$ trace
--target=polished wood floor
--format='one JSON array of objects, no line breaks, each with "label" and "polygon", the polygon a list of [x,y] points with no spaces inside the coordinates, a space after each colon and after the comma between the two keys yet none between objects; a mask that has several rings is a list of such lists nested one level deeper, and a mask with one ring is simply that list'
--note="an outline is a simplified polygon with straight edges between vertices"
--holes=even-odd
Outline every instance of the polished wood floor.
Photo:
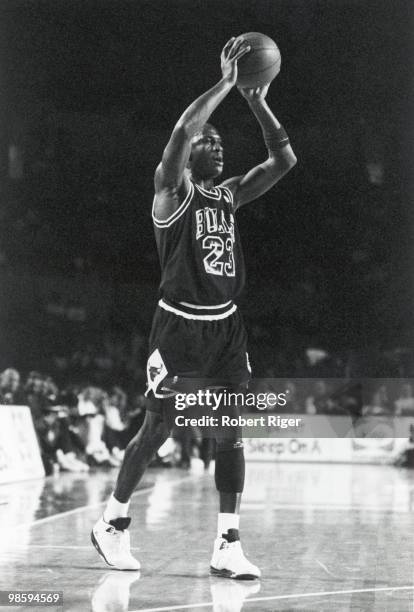
[{"label": "polished wood floor", "polygon": [[[414,472],[383,466],[249,463],[241,524],[242,541],[247,554],[263,571],[263,580],[245,583],[210,577],[208,570],[212,544],[215,535],[217,503],[213,478],[199,470],[149,469],[142,488],[133,495],[131,535],[134,552],[142,564],[141,573],[111,571],[99,558],[90,544],[89,532],[112,488],[117,470],[84,475],[63,474],[48,479],[0,486],[0,589],[60,590],[64,592],[64,606],[45,609],[72,612],[119,612],[179,610],[224,612],[259,611],[372,612],[414,612]],[[27,607],[0,607],[0,610],[41,610]]]}]

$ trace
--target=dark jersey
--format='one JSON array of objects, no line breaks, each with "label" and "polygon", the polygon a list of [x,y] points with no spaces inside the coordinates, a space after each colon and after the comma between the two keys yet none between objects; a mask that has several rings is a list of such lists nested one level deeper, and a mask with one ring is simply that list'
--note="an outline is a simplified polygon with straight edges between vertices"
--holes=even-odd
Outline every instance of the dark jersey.
[{"label": "dark jersey", "polygon": [[186,302],[197,305],[209,305],[222,304],[235,298],[243,288],[245,276],[242,248],[233,210],[233,195],[227,187],[217,187],[207,190],[190,181],[189,192],[180,206],[168,219],[161,221],[157,220],[153,210],[153,218],[157,245],[162,271],[160,289],[162,297],[178,302]]}]

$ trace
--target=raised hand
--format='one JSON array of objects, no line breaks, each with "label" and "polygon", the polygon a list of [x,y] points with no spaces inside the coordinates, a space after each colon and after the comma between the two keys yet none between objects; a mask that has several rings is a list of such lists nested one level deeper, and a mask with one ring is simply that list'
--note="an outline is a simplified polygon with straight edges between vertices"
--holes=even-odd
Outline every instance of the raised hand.
[{"label": "raised hand", "polygon": [[264,100],[267,94],[270,84],[269,83],[261,87],[251,88],[243,88],[237,87],[243,97],[249,102]]},{"label": "raised hand", "polygon": [[227,42],[222,51],[221,56],[221,68],[223,77],[229,81],[232,86],[237,82],[237,62],[242,56],[249,52],[251,48],[243,38],[237,38],[233,37]]}]

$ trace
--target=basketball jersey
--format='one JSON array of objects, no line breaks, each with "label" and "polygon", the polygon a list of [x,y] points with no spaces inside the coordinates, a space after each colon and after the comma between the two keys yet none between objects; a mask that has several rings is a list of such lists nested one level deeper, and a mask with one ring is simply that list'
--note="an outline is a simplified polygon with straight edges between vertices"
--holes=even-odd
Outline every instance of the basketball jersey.
[{"label": "basketball jersey", "polygon": [[245,277],[243,254],[233,209],[233,195],[229,189],[221,186],[206,190],[190,180],[190,186],[186,197],[176,211],[165,220],[160,221],[156,218],[153,206],[153,218],[156,240],[161,266],[161,281],[160,288],[161,296],[177,302],[186,302],[197,305],[211,305],[222,304],[234,299],[243,288]]}]

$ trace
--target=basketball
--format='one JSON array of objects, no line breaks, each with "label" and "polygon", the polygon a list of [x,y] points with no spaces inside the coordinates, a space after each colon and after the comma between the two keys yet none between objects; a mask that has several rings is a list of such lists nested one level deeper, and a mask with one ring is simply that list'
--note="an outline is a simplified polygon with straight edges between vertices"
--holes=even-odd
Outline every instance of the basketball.
[{"label": "basketball", "polygon": [[238,60],[238,71],[237,86],[244,88],[252,88],[261,87],[269,83],[276,77],[280,70],[281,62],[281,54],[275,42],[269,37],[261,33],[255,32],[251,32],[240,35],[247,41],[252,49]]}]

